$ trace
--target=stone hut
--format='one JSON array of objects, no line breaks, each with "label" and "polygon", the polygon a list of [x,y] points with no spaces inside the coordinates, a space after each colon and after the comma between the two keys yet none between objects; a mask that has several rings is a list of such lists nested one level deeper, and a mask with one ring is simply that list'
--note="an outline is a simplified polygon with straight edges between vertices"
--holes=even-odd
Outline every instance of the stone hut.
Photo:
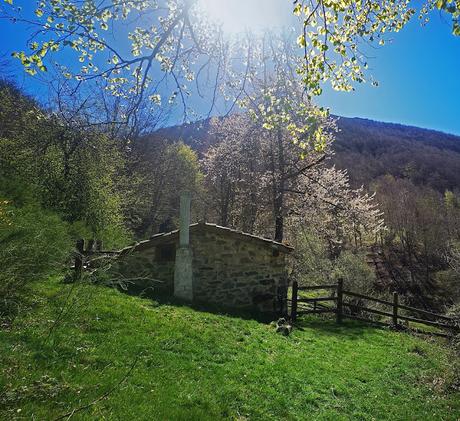
[{"label": "stone hut", "polygon": [[190,224],[190,195],[181,195],[181,208],[180,229],[155,235],[121,251],[118,268],[123,277],[133,280],[144,287],[152,286],[156,292],[163,295],[168,294],[189,302],[213,304],[227,310],[246,310],[272,314],[284,312],[285,307],[288,283],[286,264],[286,255],[294,249],[290,246],[268,239],[256,236],[213,224],[205,223]]}]

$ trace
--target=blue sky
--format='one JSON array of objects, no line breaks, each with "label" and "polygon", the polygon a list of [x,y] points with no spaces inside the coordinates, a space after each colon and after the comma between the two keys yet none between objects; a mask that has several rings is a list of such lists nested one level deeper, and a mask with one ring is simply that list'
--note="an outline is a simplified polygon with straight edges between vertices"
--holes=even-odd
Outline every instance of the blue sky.
[{"label": "blue sky", "polygon": [[400,33],[394,35],[392,43],[375,50],[373,59],[369,61],[373,74],[380,84],[378,88],[367,85],[360,85],[354,93],[340,93],[327,90],[320,101],[322,105],[329,106],[333,113],[345,116],[355,116],[400,123],[435,129],[460,135],[460,37],[454,37],[451,33],[450,23],[442,18],[439,14],[434,14],[430,23],[425,27],[421,27],[419,22],[415,19]]},{"label": "blue sky", "polygon": [[[377,89],[368,85],[359,85],[354,93],[339,93],[326,88],[319,100],[320,104],[329,107],[334,114],[352,117],[360,117],[412,125],[439,130],[460,135],[460,37],[454,37],[451,33],[450,22],[436,13],[426,27],[422,27],[416,18],[401,32],[393,36],[392,42],[382,47],[371,51],[373,58],[369,60],[372,74],[381,83]],[[12,51],[23,49],[28,33],[22,26],[9,24],[5,21],[0,21],[2,40],[0,47],[0,55],[9,56]],[[290,15],[289,7],[280,4],[280,0],[266,0],[262,21],[271,25],[286,22]],[[237,23],[235,19],[240,18],[242,25],[255,20],[254,15],[249,21],[240,13],[243,2],[248,11],[248,0],[227,0],[224,8],[214,8],[213,12],[234,18],[233,26]],[[14,69],[14,77],[28,92],[42,98],[46,93],[46,88],[39,81],[28,76],[19,67]],[[208,3],[215,0],[201,0]]]}]

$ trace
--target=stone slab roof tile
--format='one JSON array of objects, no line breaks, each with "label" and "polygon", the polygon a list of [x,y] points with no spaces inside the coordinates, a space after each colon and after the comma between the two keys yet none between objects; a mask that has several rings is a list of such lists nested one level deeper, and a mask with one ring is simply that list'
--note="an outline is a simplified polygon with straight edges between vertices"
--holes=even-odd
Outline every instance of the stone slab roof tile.
[{"label": "stone slab roof tile", "polygon": [[[200,222],[202,223],[195,223],[190,225],[190,231],[191,233],[199,231],[211,231],[221,235],[231,235],[238,236],[243,241],[255,241],[263,243],[285,253],[289,253],[293,251],[293,247],[287,244],[281,243],[265,237],[258,236],[215,224]],[[127,254],[132,251],[139,251],[148,249],[162,243],[165,243],[176,240],[179,235],[179,229],[175,230],[156,234],[150,237],[150,239],[141,241],[130,246],[120,250],[120,254]]]}]

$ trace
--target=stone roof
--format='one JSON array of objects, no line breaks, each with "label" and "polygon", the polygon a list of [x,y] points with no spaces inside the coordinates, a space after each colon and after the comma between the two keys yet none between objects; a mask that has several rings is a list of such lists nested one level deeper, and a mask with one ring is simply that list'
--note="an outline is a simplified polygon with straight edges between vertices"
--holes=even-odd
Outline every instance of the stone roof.
[{"label": "stone roof", "polygon": [[[258,236],[218,225],[205,222],[198,223],[190,224],[190,233],[201,231],[211,231],[221,235],[231,235],[239,238],[243,241],[254,241],[259,242],[279,251],[286,253],[291,253],[294,249],[292,246],[269,239],[264,237]],[[151,239],[141,241],[133,245],[120,250],[120,253],[124,254],[134,250],[139,251],[144,250],[162,243],[165,243],[175,241],[179,236],[179,229],[171,231],[156,234],[149,238]]]}]

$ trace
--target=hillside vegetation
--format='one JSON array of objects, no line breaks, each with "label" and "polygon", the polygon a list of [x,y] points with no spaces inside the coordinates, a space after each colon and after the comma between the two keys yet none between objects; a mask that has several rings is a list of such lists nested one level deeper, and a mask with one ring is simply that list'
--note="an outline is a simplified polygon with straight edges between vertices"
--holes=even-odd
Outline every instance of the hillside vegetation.
[{"label": "hillside vegetation", "polygon": [[348,169],[352,184],[370,186],[372,181],[382,176],[389,174],[395,177],[407,179],[419,186],[427,186],[443,193],[447,190],[457,190],[460,185],[460,137],[453,135],[431,130],[397,124],[380,122],[358,118],[348,118],[340,117],[338,121],[339,132],[334,147],[336,154],[334,161],[339,167]]},{"label": "hillside vegetation", "polygon": [[443,312],[460,299],[458,273],[460,242],[459,137],[433,131],[360,119],[338,119],[339,132],[335,133],[334,122],[324,118],[317,121],[325,134],[323,146],[306,150],[295,144],[287,131],[276,135],[243,114],[152,132],[146,129],[136,134],[109,130],[91,125],[92,108],[76,108],[70,118],[67,112],[51,113],[8,81],[0,81],[0,254],[3,267],[0,276],[0,313],[14,313],[16,296],[27,282],[59,273],[65,267],[77,238],[98,238],[109,248],[118,248],[156,233],[177,229],[179,191],[193,192],[192,220],[203,220],[250,233],[288,242],[295,246],[302,264],[293,264],[297,270],[290,278],[311,283],[313,273],[317,282],[335,281],[342,260],[350,262],[354,273],[371,259],[383,267],[375,275],[363,270],[362,286],[383,286],[388,291],[396,290],[416,306]]},{"label": "hillside vegetation", "polygon": [[[372,181],[382,176],[389,174],[398,177],[408,178],[416,184],[429,186],[443,193],[446,189],[455,190],[460,184],[460,137],[432,130],[398,124],[388,123],[359,118],[351,118],[335,116],[339,131],[333,144],[335,155],[332,162],[340,167],[348,170],[352,184],[357,187],[361,185],[370,186]],[[196,123],[164,129],[157,131],[157,136],[173,139],[180,139],[202,154],[217,141],[210,133],[210,119]]]},{"label": "hillside vegetation", "polygon": [[75,419],[203,420],[230,419],[368,419],[409,420],[457,419],[460,415],[459,379],[455,378],[454,357],[439,343],[426,341],[406,334],[376,329],[349,322],[338,328],[333,321],[316,319],[305,320],[289,337],[277,335],[272,326],[254,321],[127,296],[113,289],[84,284],[65,287],[57,279],[37,284],[27,305],[12,325],[0,331],[0,419],[53,419],[66,414],[65,419],[76,409],[97,402],[72,414]]}]

